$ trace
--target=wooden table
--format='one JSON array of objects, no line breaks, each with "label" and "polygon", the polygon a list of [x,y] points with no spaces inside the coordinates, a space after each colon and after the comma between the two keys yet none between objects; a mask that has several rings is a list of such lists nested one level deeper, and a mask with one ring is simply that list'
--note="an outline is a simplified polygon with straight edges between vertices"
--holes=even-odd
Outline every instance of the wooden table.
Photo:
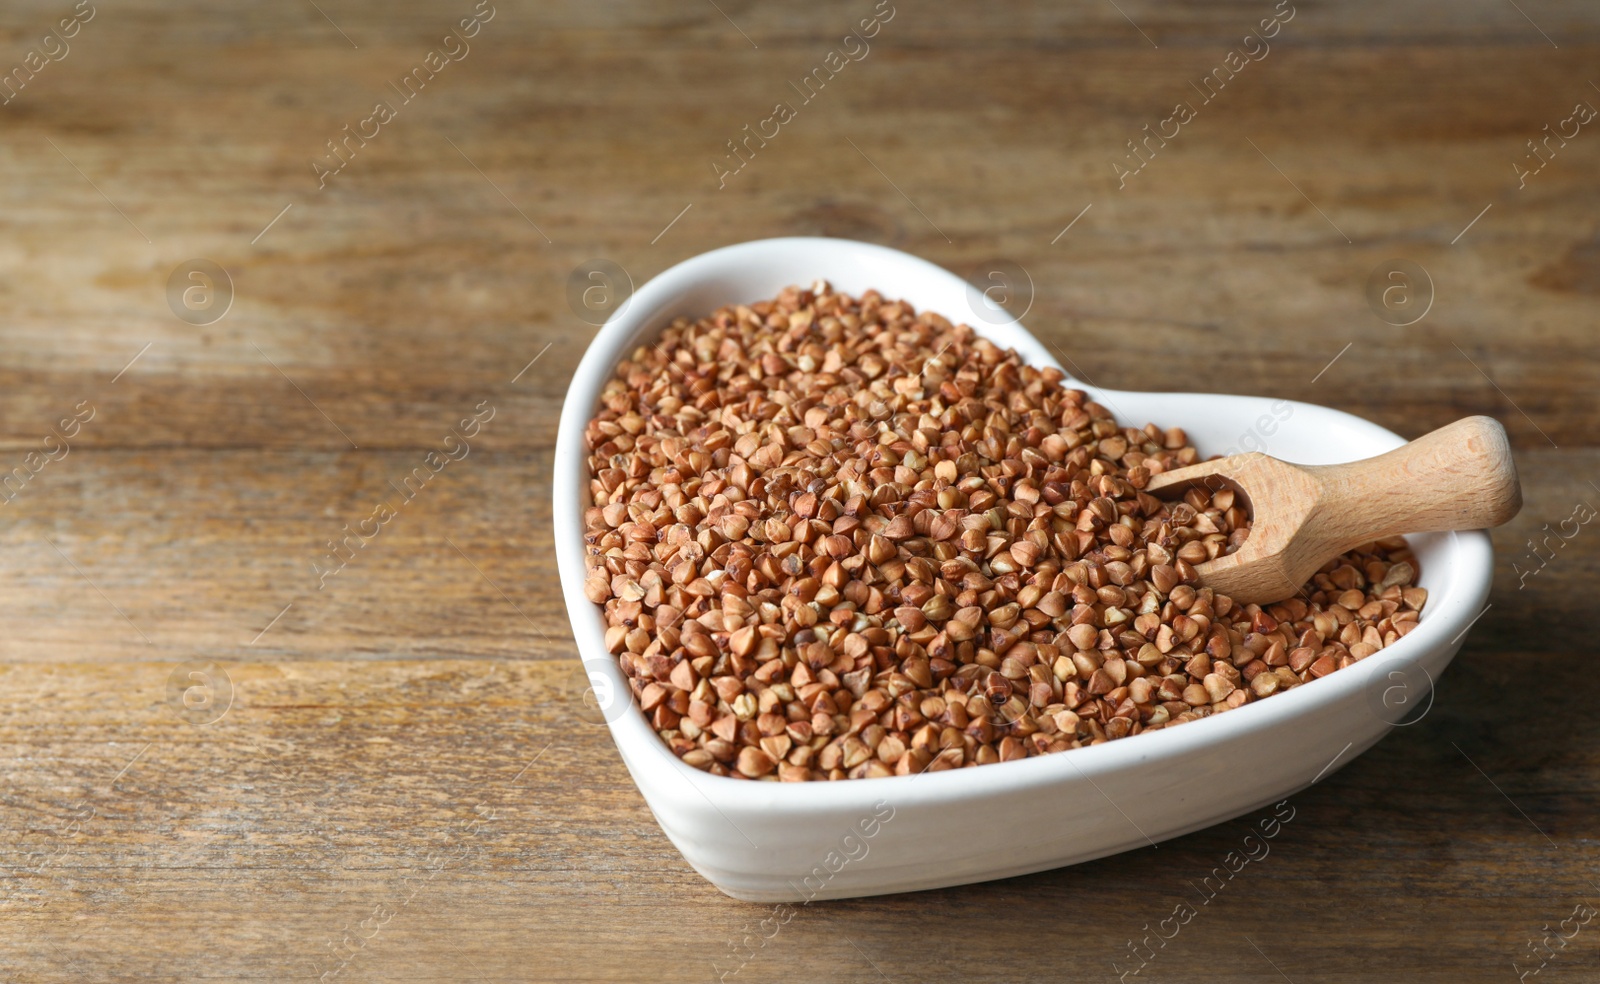
[{"label": "wooden table", "polygon": [[[738,2],[547,7],[510,0],[446,3],[81,3],[27,0],[0,11],[13,96],[1,109],[0,470],[14,476],[0,505],[0,981],[707,981],[741,964],[728,953],[768,912],[722,896],[690,870],[659,831],[591,710],[556,586],[548,489],[558,404],[593,329],[567,304],[568,277],[589,259],[611,259],[637,284],[677,261],[723,243],[787,234],[829,234],[889,243],[974,277],[1014,262],[1032,278],[1028,325],[1101,386],[1261,393],[1338,406],[1413,436],[1472,412],[1504,420],[1525,482],[1525,511],[1499,532],[1495,595],[1425,717],[1299,797],[1284,833],[1130,981],[1506,981],[1541,964],[1530,945],[1600,895],[1600,721],[1590,708],[1599,532],[1584,525],[1540,566],[1526,542],[1600,499],[1596,125],[1570,122],[1576,102],[1599,106],[1600,11],[1580,0],[1285,1],[1273,35],[1271,4],[932,5],[888,0],[870,40],[841,40],[875,9],[865,0],[798,6]],[[1109,980],[1140,964],[1126,955],[1247,832],[1248,819],[1076,868],[959,889],[808,906],[726,981]],[[493,410],[466,457],[449,465],[334,574],[327,553],[479,406]],[[1543,954],[1540,982],[1595,979],[1598,923]],[[733,174],[726,142],[760,127],[782,100],[794,115]],[[1381,293],[1394,258],[1425,270],[1432,300]],[[836,74],[803,103],[797,84],[839,47]],[[1013,817],[976,836],[1020,836],[1049,817]],[[221,266],[224,283],[187,278],[194,258]]]}]

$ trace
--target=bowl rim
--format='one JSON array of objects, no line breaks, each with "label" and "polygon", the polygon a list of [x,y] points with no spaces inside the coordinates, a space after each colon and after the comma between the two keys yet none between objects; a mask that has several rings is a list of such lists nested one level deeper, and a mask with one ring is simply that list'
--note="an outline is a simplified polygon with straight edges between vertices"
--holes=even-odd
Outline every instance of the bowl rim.
[{"label": "bowl rim", "polygon": [[[617,661],[603,644],[603,612],[583,593],[584,563],[581,501],[587,493],[587,452],[583,432],[618,361],[636,344],[635,336],[667,306],[702,277],[733,273],[741,263],[816,248],[848,251],[947,282],[948,287],[967,283],[950,271],[910,253],[877,244],[822,237],[778,237],[728,245],[682,260],[644,283],[608,321],[590,343],[573,377],[561,409],[552,475],[552,513],[558,571],[579,657],[591,677],[600,672],[615,698],[626,694],[630,706],[606,714],[607,725],[638,785],[666,793],[654,769],[666,769],[687,781],[712,807],[754,811],[780,809],[790,813],[823,813],[857,805],[873,795],[907,806],[1032,789],[1119,772],[1159,760],[1178,758],[1280,728],[1323,705],[1340,704],[1365,687],[1375,671],[1412,668],[1429,653],[1454,646],[1482,611],[1492,577],[1492,549],[1488,534],[1482,530],[1428,535],[1443,540],[1446,570],[1442,586],[1430,592],[1428,613],[1408,635],[1363,661],[1363,672],[1338,671],[1281,694],[1173,728],[1051,754],[975,768],[837,782],[758,782],[703,773],[673,755],[640,711]],[[1287,400],[1295,409],[1335,421],[1379,451],[1405,443],[1399,435],[1353,414],[1313,404]],[[1115,390],[1090,385],[1068,375],[1069,384],[1110,405],[1116,397],[1267,401],[1269,397]],[[1029,342],[1026,361],[1060,367],[1041,342],[1014,319],[1001,326],[972,324],[981,336],[998,328],[1016,331]],[[1340,750],[1312,783],[1346,762]],[[633,767],[649,764],[649,775]]]}]

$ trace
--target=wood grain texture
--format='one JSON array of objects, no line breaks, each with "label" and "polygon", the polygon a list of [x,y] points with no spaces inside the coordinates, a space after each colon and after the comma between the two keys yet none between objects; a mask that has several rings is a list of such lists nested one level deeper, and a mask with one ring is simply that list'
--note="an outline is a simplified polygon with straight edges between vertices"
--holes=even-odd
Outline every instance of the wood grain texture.
[{"label": "wood grain texture", "polygon": [[[1496,416],[1509,430],[1527,504],[1499,531],[1495,594],[1423,718],[1294,800],[1295,820],[1132,981],[1495,981],[1537,964],[1526,943],[1600,895],[1600,722],[1550,695],[1583,690],[1593,658],[1600,533],[1573,517],[1600,503],[1600,364],[1592,356],[1600,251],[1597,135],[1586,125],[1525,179],[1529,142],[1597,99],[1600,13],[1582,0],[1300,1],[1269,49],[1203,105],[1194,88],[1273,7],[1268,2],[975,5],[898,3],[862,60],[850,63],[721,189],[712,165],[873,8],[864,0],[804,5],[493,2],[495,18],[322,189],[311,164],[474,8],[469,2],[199,3],[107,2],[0,112],[0,474],[20,466],[81,401],[97,414],[0,512],[0,981],[707,981],[769,913],[711,890],[663,838],[590,710],[554,578],[548,482],[559,401],[593,331],[566,304],[568,274],[596,256],[619,263],[635,283],[712,246],[778,234],[832,234],[888,243],[976,278],[1007,260],[1030,274],[1027,323],[1079,376],[1104,387],[1253,393],[1335,405],[1413,437],[1470,413]],[[1076,868],[940,892],[807,906],[727,981],[1099,980],[1245,836],[1243,820]],[[323,587],[313,565],[483,401],[497,413],[455,461]],[[235,287],[226,317],[195,327],[168,309],[168,275],[193,257],[220,263]],[[227,715],[204,727],[185,719],[168,679],[190,661],[220,664],[234,693]],[[0,9],[0,75],[21,64],[72,4],[27,0]],[[1394,258],[1426,270],[1433,303],[1414,323],[1368,303],[1368,279]],[[1122,189],[1112,164],[1183,99],[1198,112]],[[1600,957],[1600,928],[1590,924],[1540,971],[1540,983],[1589,980]],[[1022,836],[1049,817],[1000,817],[982,836]],[[337,946],[389,913],[359,952]]]}]

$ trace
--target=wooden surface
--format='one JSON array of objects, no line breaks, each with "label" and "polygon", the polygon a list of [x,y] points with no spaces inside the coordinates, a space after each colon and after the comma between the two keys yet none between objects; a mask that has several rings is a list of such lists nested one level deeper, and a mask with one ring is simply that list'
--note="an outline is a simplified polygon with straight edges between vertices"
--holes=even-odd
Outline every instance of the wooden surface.
[{"label": "wooden surface", "polygon": [[[556,587],[547,489],[558,404],[592,331],[567,305],[567,277],[584,260],[609,257],[639,284],[676,261],[728,242],[784,234],[834,234],[892,244],[974,277],[1009,260],[1035,284],[1026,322],[1086,379],[1110,387],[1255,393],[1327,403],[1414,437],[1466,414],[1493,414],[1510,432],[1527,506],[1496,541],[1496,592],[1424,718],[1293,800],[1296,819],[1131,981],[1497,981],[1540,965],[1528,945],[1600,895],[1600,726],[1590,704],[1600,532],[1573,518],[1600,504],[1595,313],[1600,284],[1600,134],[1585,125],[1539,169],[1525,144],[1599,98],[1600,12],[1581,0],[1300,1],[1265,53],[1202,105],[1195,87],[1273,7],[1262,3],[937,5],[894,0],[894,18],[721,189],[726,140],[763,120],[872,8],[867,2],[539,5],[495,0],[495,17],[320,190],[312,162],[429,54],[472,5],[339,1],[233,4],[105,2],[0,111],[0,471],[43,464],[0,511],[0,981],[707,981],[732,981],[1115,980],[1129,949],[1240,843],[1253,817],[1078,868],[927,894],[807,906],[741,965],[728,951],[770,913],[713,891],[662,837],[591,711]],[[329,540],[363,520],[480,403],[495,413],[455,460],[319,590]],[[168,275],[193,257],[222,265],[237,294],[225,318],[196,327],[168,309]],[[1368,304],[1368,275],[1396,257],[1422,266],[1434,286],[1426,317],[1396,328]],[[0,10],[0,68],[22,65],[71,5],[27,0]],[[188,661],[216,661],[234,693],[227,715],[203,726],[167,682]],[[1545,956],[1539,982],[1592,980],[1600,963],[1600,923]],[[1120,190],[1113,163],[1186,99],[1196,115]],[[83,402],[95,410],[58,461],[27,457]],[[978,836],[1022,836],[1049,817],[1004,817]]]}]

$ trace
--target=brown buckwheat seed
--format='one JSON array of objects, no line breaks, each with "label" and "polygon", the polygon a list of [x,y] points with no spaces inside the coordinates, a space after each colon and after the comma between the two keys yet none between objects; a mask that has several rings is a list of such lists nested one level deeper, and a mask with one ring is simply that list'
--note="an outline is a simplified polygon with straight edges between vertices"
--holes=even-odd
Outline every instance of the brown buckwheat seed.
[{"label": "brown buckwheat seed", "polygon": [[758,303],[726,307],[696,322],[681,318],[619,365],[587,430],[592,507],[585,512],[586,595],[605,610],[606,638],[652,726],[684,763],[722,776],[777,781],[905,775],[1031,757],[1181,724],[1272,696],[1352,664],[1412,631],[1427,597],[1403,538],[1380,541],[1329,561],[1295,597],[1262,609],[1198,587],[1195,565],[1239,547],[1249,523],[1230,493],[1189,492],[1181,502],[1163,502],[1141,491],[1152,475],[1200,460],[1181,428],[1125,427],[1052,368],[1032,368],[963,326],[870,291],[855,299],[820,283]]}]

